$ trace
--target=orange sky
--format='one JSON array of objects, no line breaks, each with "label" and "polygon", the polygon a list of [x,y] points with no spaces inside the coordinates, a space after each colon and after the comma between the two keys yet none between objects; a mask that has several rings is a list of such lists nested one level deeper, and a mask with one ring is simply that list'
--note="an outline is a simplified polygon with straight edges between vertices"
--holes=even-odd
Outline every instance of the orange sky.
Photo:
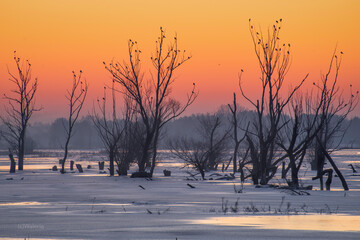
[{"label": "orange sky", "polygon": [[71,85],[71,71],[82,69],[89,83],[89,94],[85,112],[90,112],[94,100],[102,95],[102,88],[105,83],[109,83],[110,77],[103,67],[102,61],[108,61],[114,58],[119,60],[126,59],[127,42],[129,38],[137,40],[144,53],[144,58],[149,57],[153,49],[155,40],[159,33],[159,27],[163,26],[169,37],[177,32],[180,48],[189,51],[193,57],[177,74],[178,79],[173,93],[179,99],[183,99],[187,90],[191,89],[193,81],[197,83],[200,95],[188,113],[196,112],[213,111],[220,105],[230,102],[234,91],[239,92],[237,85],[237,75],[240,69],[245,69],[244,80],[249,95],[255,97],[258,89],[258,71],[248,27],[248,19],[252,18],[255,22],[265,28],[278,18],[284,18],[282,40],[292,43],[292,66],[288,76],[288,83],[293,85],[309,72],[309,84],[319,79],[320,73],[325,71],[335,45],[344,52],[341,79],[343,86],[352,83],[356,89],[360,89],[360,0],[337,1],[333,0],[305,0],[301,1],[271,0],[244,1],[240,0],[184,0],[180,1],[158,0],[135,0],[131,1],[113,0],[65,0],[61,1],[35,0],[1,0],[0,5],[0,69],[1,95],[10,90],[7,71],[7,65],[11,71],[15,71],[12,59],[14,50],[22,57],[30,60],[33,67],[33,75],[38,77],[40,83],[37,99],[38,103],[45,108],[34,116],[34,120],[44,119],[48,121],[65,115],[66,107],[65,92]]}]

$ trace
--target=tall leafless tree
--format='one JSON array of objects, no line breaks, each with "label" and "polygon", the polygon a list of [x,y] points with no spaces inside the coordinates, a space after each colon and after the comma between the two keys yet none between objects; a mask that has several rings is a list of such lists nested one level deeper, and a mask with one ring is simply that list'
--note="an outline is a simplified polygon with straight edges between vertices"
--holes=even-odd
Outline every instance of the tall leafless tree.
[{"label": "tall leafless tree", "polygon": [[8,105],[5,109],[6,116],[2,116],[1,119],[2,123],[7,127],[2,133],[3,138],[5,139],[10,146],[10,153],[15,152],[18,159],[18,170],[23,170],[26,139],[26,131],[30,120],[34,112],[41,110],[42,109],[35,106],[35,97],[38,87],[38,78],[32,79],[31,63],[27,60],[23,61],[18,57],[16,55],[16,51],[14,51],[14,59],[17,70],[17,74],[12,74],[9,69],[10,81],[16,86],[12,91],[12,95],[8,95],[4,94],[4,99],[8,101]]},{"label": "tall leafless tree", "polygon": [[124,111],[124,115],[122,119],[118,117],[116,105],[117,101],[115,96],[116,92],[113,81],[113,85],[111,89],[112,101],[111,106],[112,110],[110,116],[108,116],[107,105],[106,87],[104,87],[104,96],[102,100],[98,100],[98,111],[94,108],[92,119],[100,137],[104,144],[109,156],[109,164],[110,176],[113,176],[115,171],[115,162],[118,166],[118,171],[119,175],[125,175],[130,164],[136,156],[134,156],[135,138],[132,131],[134,126],[133,117],[133,109],[131,105],[132,101],[125,98]]},{"label": "tall leafless tree", "polygon": [[128,44],[129,62],[122,63],[113,61],[109,64],[104,63],[106,68],[111,74],[115,82],[119,83],[124,94],[135,102],[135,108],[140,117],[145,130],[145,135],[140,145],[142,146],[141,155],[138,160],[139,172],[145,172],[146,164],[151,160],[151,164],[150,175],[152,175],[156,164],[157,146],[161,129],[166,123],[179,116],[193,103],[197,96],[197,92],[195,92],[195,84],[193,84],[192,92],[187,96],[187,100],[182,104],[176,100],[170,97],[171,92],[171,88],[175,80],[174,73],[179,67],[192,57],[186,56],[185,51],[178,50],[177,37],[175,36],[173,42],[172,41],[166,49],[165,42],[166,36],[162,28],[160,28],[160,35],[156,42],[156,47],[151,60],[154,70],[150,78],[146,77],[144,72],[141,68],[140,58],[141,52],[136,41],[129,40]]},{"label": "tall leafless tree", "polygon": [[67,90],[66,98],[69,104],[69,109],[66,126],[64,126],[66,134],[66,137],[64,149],[64,156],[62,160],[62,164],[61,173],[65,173],[65,163],[67,159],[68,155],[68,149],[71,138],[73,135],[74,126],[78,119],[86,98],[88,89],[88,85],[86,80],[82,80],[82,69],[77,76],[73,70],[73,79],[72,88],[69,90]]},{"label": "tall leafless tree", "polygon": [[118,144],[121,138],[123,131],[120,125],[121,125],[117,115],[116,102],[114,85],[111,90],[112,96],[112,112],[109,120],[107,109],[107,104],[106,87],[104,87],[104,95],[102,100],[97,100],[98,111],[96,111],[94,107],[94,112],[92,118],[94,124],[97,130],[100,137],[104,144],[109,156],[109,166],[110,176],[113,176],[115,171],[114,165],[117,152]]},{"label": "tall leafless tree", "polygon": [[325,159],[327,158],[330,163],[341,180],[345,190],[347,190],[347,184],[341,173],[333,161],[330,156],[333,151],[338,150],[348,126],[345,124],[345,120],[358,104],[359,100],[358,90],[355,94],[352,89],[352,85],[350,85],[350,92],[348,98],[344,97],[343,92],[339,86],[339,74],[341,66],[342,58],[343,53],[337,54],[336,48],[331,58],[328,70],[325,74],[323,74],[319,83],[313,83],[319,90],[322,93],[323,103],[319,113],[323,123],[316,136],[315,147],[315,158],[312,166],[317,170],[317,175],[315,178],[320,178],[320,186],[323,190],[323,180]]},{"label": "tall leafless tree", "polygon": [[[277,143],[286,153],[284,157],[289,159],[289,164],[285,171],[291,169],[291,181],[287,182],[293,187],[298,188],[299,186],[298,172],[303,162],[304,158],[310,147],[314,146],[315,157],[313,166],[317,171],[317,176],[312,179],[320,179],[320,187],[323,191],[323,175],[327,173],[332,176],[332,169],[324,170],[324,164],[327,157],[342,182],[345,190],[348,188],[345,180],[330,155],[332,151],[337,150],[346,131],[346,126],[343,124],[346,118],[355,107],[358,101],[358,96],[353,94],[350,90],[350,96],[347,101],[342,95],[338,86],[338,78],[341,62],[341,56],[335,55],[336,51],[334,51],[327,74],[323,74],[320,82],[314,84],[318,93],[313,91],[306,96],[304,101],[302,96],[296,99],[292,99],[289,114],[290,118],[285,126],[283,131],[278,134],[279,138]],[[330,188],[331,178],[327,183],[327,188]],[[334,67],[336,72],[331,74]],[[302,110],[304,105],[307,111]]]},{"label": "tall leafless tree", "polygon": [[277,169],[278,162],[275,158],[275,141],[277,134],[284,125],[281,121],[281,117],[286,107],[296,91],[301,87],[307,76],[297,85],[291,90],[287,96],[283,96],[281,91],[288,71],[290,66],[290,44],[281,44],[279,36],[280,35],[282,19],[280,19],[270,28],[263,35],[262,29],[256,30],[249,19],[249,27],[256,55],[259,65],[261,73],[261,94],[260,99],[252,100],[245,94],[241,77],[242,71],[239,76],[239,82],[241,94],[252,106],[257,114],[251,127],[247,133],[247,139],[252,146],[258,146],[257,152],[258,159],[259,167],[259,172],[260,184],[265,185],[273,177]]},{"label": "tall leafless tree", "polygon": [[236,101],[236,93],[234,93],[233,96],[233,103],[232,105],[228,104],[229,109],[231,113],[231,123],[233,132],[232,137],[234,141],[234,150],[232,159],[233,165],[233,174],[234,174],[239,170],[241,174],[241,178],[243,182],[244,179],[243,166],[244,165],[240,164],[238,169],[237,163],[237,159],[240,143],[245,139],[245,135],[241,138],[239,138],[239,124],[238,113],[239,115],[238,109],[238,105]]},{"label": "tall leafless tree", "polygon": [[311,144],[322,126],[323,122],[319,115],[320,110],[323,104],[323,93],[320,93],[318,101],[315,106],[314,103],[311,99],[311,94],[307,94],[304,99],[303,95],[300,93],[291,100],[288,115],[283,115],[283,122],[287,122],[286,123],[282,131],[278,132],[277,143],[286,154],[281,158],[290,160],[288,166],[283,165],[283,177],[286,177],[287,172],[291,169],[291,181],[288,181],[289,187],[295,188],[299,188],[299,179],[298,174]]}]

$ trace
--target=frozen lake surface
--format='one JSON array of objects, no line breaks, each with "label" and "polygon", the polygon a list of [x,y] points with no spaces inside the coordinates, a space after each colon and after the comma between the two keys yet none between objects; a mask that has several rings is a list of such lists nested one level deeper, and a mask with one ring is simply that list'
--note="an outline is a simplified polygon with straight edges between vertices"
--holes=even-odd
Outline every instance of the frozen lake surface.
[{"label": "frozen lake surface", "polygon": [[[28,157],[25,161],[24,171],[9,175],[9,161],[7,156],[0,156],[0,239],[178,239],[359,239],[360,233],[360,168],[356,168],[359,173],[354,175],[348,164],[360,167],[360,150],[343,150],[334,154],[334,159],[342,171],[350,187],[350,191],[344,192],[338,178],[333,178],[332,191],[318,191],[318,181],[310,180],[315,174],[306,164],[300,174],[303,185],[313,185],[315,190],[307,191],[311,195],[293,195],[291,191],[271,188],[256,188],[248,181],[241,185],[238,177],[234,180],[212,180],[200,181],[190,180],[187,172],[193,169],[181,168],[183,164],[170,156],[167,152],[162,152],[152,181],[144,179],[132,179],[128,177],[110,177],[98,171],[97,162],[106,158],[98,152],[74,151],[70,158],[83,165],[84,173],[73,173],[61,174],[48,169],[57,164],[61,154],[57,152],[48,151]],[[171,177],[164,177],[162,171],[165,169],[173,171]],[[270,183],[277,184],[285,184],[284,180],[277,177]],[[135,165],[129,172],[136,171]],[[91,165],[92,169],[87,169],[86,165]],[[190,184],[196,188],[190,188],[187,184]],[[225,175],[219,170],[218,174]]]}]

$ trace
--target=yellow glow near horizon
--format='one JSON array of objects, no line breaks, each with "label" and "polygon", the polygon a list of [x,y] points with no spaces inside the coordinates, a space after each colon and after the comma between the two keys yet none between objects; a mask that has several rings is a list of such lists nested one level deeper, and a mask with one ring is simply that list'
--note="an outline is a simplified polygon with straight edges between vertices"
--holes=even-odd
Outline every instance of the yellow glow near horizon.
[{"label": "yellow glow near horizon", "polygon": [[360,89],[360,48],[358,44],[360,37],[360,14],[360,0],[339,1],[332,0],[302,1],[265,0],[253,1],[232,0],[224,1],[199,0],[195,1],[185,0],[180,2],[160,0],[150,1],[143,0],[131,1],[107,0],[48,1],[44,0],[3,0],[0,4],[0,70],[1,94],[9,91],[11,86],[8,80],[7,67],[13,72],[12,52],[16,50],[19,56],[30,60],[33,67],[33,76],[39,78],[38,103],[44,107],[43,111],[37,114],[37,119],[52,119],[63,116],[66,109],[65,91],[71,84],[71,71],[82,69],[89,83],[89,96],[86,109],[90,111],[93,101],[102,95],[102,86],[110,81],[110,77],[102,66],[102,61],[108,61],[114,58],[121,61],[127,58],[127,39],[136,39],[144,53],[144,61],[150,56],[161,25],[166,30],[168,38],[177,33],[180,49],[186,49],[194,57],[177,72],[178,77],[173,94],[181,100],[191,88],[192,82],[196,82],[201,94],[189,112],[215,111],[218,106],[230,102],[232,98],[232,92],[239,92],[237,85],[237,75],[240,69],[245,69],[244,79],[249,95],[255,97],[258,89],[258,70],[248,28],[248,19],[251,18],[264,29],[272,24],[275,19],[283,18],[284,22],[281,36],[283,40],[292,44],[292,66],[288,76],[288,85],[293,85],[309,72],[309,82],[316,81],[327,68],[332,53],[336,45],[344,52],[343,63],[341,71],[341,84],[345,89],[351,82],[356,89]]},{"label": "yellow glow near horizon", "polygon": [[308,215],[284,215],[246,216],[222,217],[216,217],[205,219],[195,220],[191,223],[196,224],[202,224],[224,226],[243,226],[264,229],[294,230],[311,231],[316,231],[359,232],[360,230],[360,217],[356,216],[332,214],[310,214]]}]

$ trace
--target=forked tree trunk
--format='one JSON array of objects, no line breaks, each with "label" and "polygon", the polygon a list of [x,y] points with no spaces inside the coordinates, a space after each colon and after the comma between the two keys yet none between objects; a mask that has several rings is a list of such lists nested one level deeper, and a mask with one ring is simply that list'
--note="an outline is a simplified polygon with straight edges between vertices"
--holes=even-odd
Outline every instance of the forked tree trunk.
[{"label": "forked tree trunk", "polygon": [[340,171],[331,157],[327,152],[320,142],[319,138],[317,136],[317,139],[320,149],[322,152],[326,157],[329,161],[331,165],[335,171],[341,181],[343,187],[346,192],[347,190],[348,192],[349,188],[345,179]]}]

